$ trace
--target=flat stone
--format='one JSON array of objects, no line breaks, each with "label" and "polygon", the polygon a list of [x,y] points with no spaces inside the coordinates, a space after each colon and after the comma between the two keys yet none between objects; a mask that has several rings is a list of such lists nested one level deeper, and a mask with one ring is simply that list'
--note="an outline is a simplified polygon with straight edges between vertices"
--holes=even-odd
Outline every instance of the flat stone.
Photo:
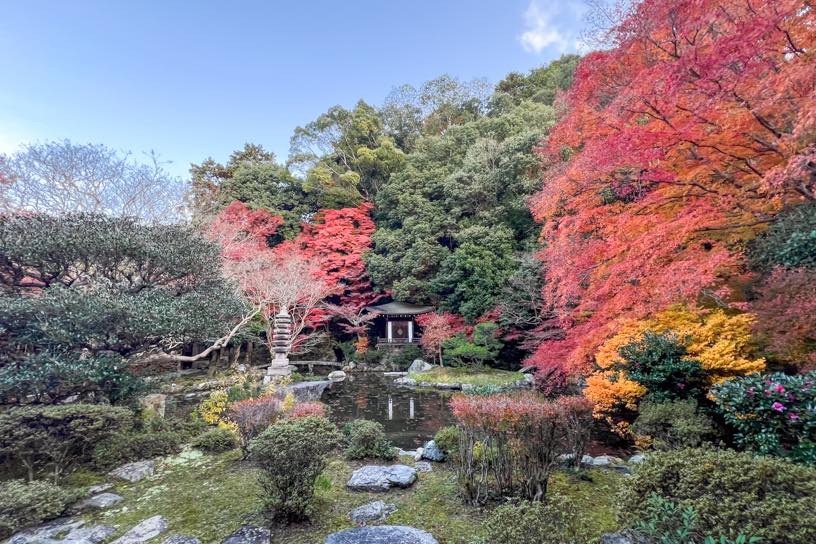
[{"label": "flat stone", "polygon": [[9,544],[33,544],[42,542],[52,538],[59,534],[66,533],[79,528],[86,523],[82,520],[71,518],[58,518],[42,525],[19,532],[12,536],[7,542]]},{"label": "flat stone", "polygon": [[397,465],[385,466],[368,465],[354,471],[347,484],[348,488],[355,491],[376,492],[385,492],[394,487],[406,488],[412,485],[417,479],[417,470],[406,465],[396,464]]},{"label": "flat stone", "polygon": [[144,460],[130,463],[117,468],[108,474],[112,476],[133,483],[141,480],[154,474],[155,470],[155,461],[151,460]]},{"label": "flat stone", "polygon": [[383,376],[390,377],[399,377],[406,376],[408,372],[394,372],[388,371],[390,372],[383,372]]},{"label": "flat stone", "polygon": [[101,525],[79,528],[71,530],[63,540],[59,541],[63,544],[97,544],[106,540],[117,531],[114,527]]},{"label": "flat stone", "polygon": [[461,384],[461,390],[464,391],[474,391],[476,388],[477,387],[473,384],[463,384],[465,383]]},{"label": "flat stone", "polygon": [[87,509],[94,508],[98,509],[107,508],[116,504],[123,500],[122,496],[112,493],[108,493],[106,492],[95,495],[92,497],[81,502],[77,507],[81,509]]},{"label": "flat stone", "polygon": [[434,440],[431,440],[424,444],[422,455],[422,458],[432,461],[439,462],[444,461],[445,457],[444,452],[436,444]]},{"label": "flat stone", "polygon": [[430,462],[424,461],[418,461],[420,462],[415,462],[414,467],[417,471],[418,472],[431,472],[432,470],[432,466]]},{"label": "flat stone", "polygon": [[262,527],[250,525],[244,525],[225,539],[222,544],[270,544],[271,540],[271,532],[267,529]]},{"label": "flat stone", "polygon": [[423,449],[422,447],[416,449],[414,455],[414,459],[415,461],[419,461],[422,459]]},{"label": "flat stone", "polygon": [[629,529],[628,529],[618,533],[610,533],[602,535],[600,539],[600,544],[646,544],[650,541],[638,533]]},{"label": "flat stone", "polygon": [[162,533],[167,530],[168,524],[166,519],[161,514],[144,520],[129,530],[123,535],[110,544],[140,544],[148,541],[158,536]]},{"label": "flat stone", "polygon": [[600,467],[608,467],[612,465],[619,465],[624,463],[622,459],[613,456],[605,455],[600,455],[602,456],[595,457],[590,464],[591,466]]},{"label": "flat stone", "polygon": [[436,383],[431,386],[438,389],[451,390],[462,390],[462,383]]},{"label": "flat stone", "polygon": [[628,461],[629,464],[633,464],[635,465],[640,464],[646,460],[646,456],[643,454],[636,454],[632,456],[631,456]]},{"label": "flat stone", "polygon": [[595,459],[591,456],[587,455],[583,455],[581,460],[581,464],[586,465],[592,465],[594,460]]},{"label": "flat stone", "polygon": [[180,535],[174,535],[165,539],[161,544],[201,544],[201,541],[199,539],[192,537]]},{"label": "flat stone", "polygon": [[398,456],[408,456],[412,457],[412,458],[416,456],[417,452],[416,450],[404,450],[400,448],[397,448],[397,452]]},{"label": "flat stone", "polygon": [[438,544],[437,540],[430,534],[411,527],[382,525],[384,526],[364,527],[350,529],[329,535],[324,544]]},{"label": "flat stone", "polygon": [[108,490],[114,487],[114,483],[102,483],[104,484],[99,484],[89,487],[88,492],[89,495],[94,495]]},{"label": "flat stone", "polygon": [[382,520],[397,510],[396,504],[388,504],[381,500],[377,500],[363,505],[352,510],[349,514],[349,518],[355,523],[362,524],[372,521]]},{"label": "flat stone", "polygon": [[394,380],[394,384],[412,387],[414,387],[417,385],[417,381],[413,379],[406,377],[401,377]]}]

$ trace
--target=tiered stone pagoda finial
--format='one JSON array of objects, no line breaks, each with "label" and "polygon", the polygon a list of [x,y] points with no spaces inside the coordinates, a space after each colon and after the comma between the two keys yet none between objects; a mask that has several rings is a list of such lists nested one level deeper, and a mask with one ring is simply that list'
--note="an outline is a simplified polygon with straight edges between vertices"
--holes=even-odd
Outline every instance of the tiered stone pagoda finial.
[{"label": "tiered stone pagoda finial", "polygon": [[291,337],[291,316],[284,310],[280,310],[282,311],[275,315],[272,342],[274,357],[270,365],[267,370],[267,376],[271,378],[277,376],[287,376],[291,373],[289,366],[288,352],[290,347]]}]

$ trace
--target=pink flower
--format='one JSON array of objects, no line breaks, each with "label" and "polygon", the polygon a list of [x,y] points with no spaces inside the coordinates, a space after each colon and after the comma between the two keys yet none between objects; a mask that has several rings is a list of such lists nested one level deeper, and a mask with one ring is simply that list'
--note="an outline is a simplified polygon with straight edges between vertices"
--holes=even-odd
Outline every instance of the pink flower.
[{"label": "pink flower", "polygon": [[775,391],[780,394],[785,392],[785,389],[782,385],[778,384],[777,384],[775,388]]},{"label": "pink flower", "polygon": [[786,409],[784,405],[779,402],[774,402],[771,406],[773,410],[780,412],[782,412]]},{"label": "pink flower", "polygon": [[801,418],[795,413],[789,413],[789,419],[792,421],[797,421]]},{"label": "pink flower", "polygon": [[750,387],[747,391],[747,395],[751,397],[755,395],[755,389],[754,387]]}]

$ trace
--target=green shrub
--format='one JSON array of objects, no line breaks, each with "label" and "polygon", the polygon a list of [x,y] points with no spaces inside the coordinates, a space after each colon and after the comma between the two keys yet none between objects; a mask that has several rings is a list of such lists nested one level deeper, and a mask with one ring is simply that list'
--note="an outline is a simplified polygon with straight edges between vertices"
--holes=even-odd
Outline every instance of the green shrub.
[{"label": "green shrub", "polygon": [[458,427],[454,425],[444,427],[437,432],[434,438],[434,441],[439,448],[448,456],[454,459],[458,453],[459,448],[460,432]]},{"label": "green shrub", "polygon": [[116,433],[130,428],[133,423],[133,413],[128,409],[103,405],[74,404],[55,406],[30,406],[13,408],[0,414],[0,455],[7,456],[25,467],[29,481],[38,473],[48,469],[55,484],[72,466],[89,460],[94,447]]},{"label": "green shrub", "polygon": [[705,544],[759,544],[759,537],[750,537],[740,534],[733,541],[725,536],[718,537],[708,536],[703,540],[698,531],[699,523],[699,518],[695,509],[691,507],[681,507],[676,504],[657,495],[653,494],[646,501],[646,518],[638,521],[635,525],[637,534],[647,537],[649,541],[661,544],[693,544],[701,542]]},{"label": "green shrub", "polygon": [[308,518],[316,480],[325,467],[328,453],[336,447],[340,438],[335,426],[325,418],[309,417],[281,420],[269,427],[250,443],[250,457],[261,470],[260,482],[267,511],[273,519],[294,521]]},{"label": "green shrub", "polygon": [[685,344],[672,333],[659,333],[647,331],[641,339],[634,341],[619,348],[618,352],[623,361],[615,367],[625,371],[628,378],[644,386],[648,390],[646,399],[658,401],[693,397],[701,394],[704,383],[703,369],[699,361],[688,358]]},{"label": "green shrub", "polygon": [[392,367],[401,370],[408,368],[412,364],[414,360],[423,358],[423,352],[418,346],[408,345],[399,349],[392,355],[391,359]]},{"label": "green shrub", "polygon": [[816,268],[816,203],[811,202],[789,208],[778,214],[770,227],[762,233],[750,244],[748,253],[753,265],[757,268],[768,270],[776,266],[791,268],[805,267]]},{"label": "green shrub", "polygon": [[765,454],[787,457],[806,464],[816,465],[816,386],[816,371],[804,375],[792,376],[780,373],[752,375],[728,381],[714,387],[712,391],[716,402],[725,419],[736,431],[735,439],[740,446]]},{"label": "green shrub", "polygon": [[394,459],[396,455],[396,450],[386,438],[383,426],[377,422],[359,419],[346,424],[343,429],[346,443],[345,456],[349,459],[364,459],[368,458],[375,459]]},{"label": "green shrub", "polygon": [[503,346],[503,342],[497,337],[498,325],[493,322],[484,322],[474,326],[472,333],[469,338],[465,333],[460,333],[444,341],[442,345],[446,360],[450,361],[452,366],[478,366],[496,359]]},{"label": "green shrub", "polygon": [[816,541],[816,469],[769,457],[758,457],[729,450],[683,449],[652,454],[634,472],[621,492],[619,510],[625,523],[631,524],[649,517],[648,499],[653,494],[676,504],[680,508],[693,508],[697,514],[700,533],[734,538],[743,533],[763,538],[763,544],[778,544]]},{"label": "green shrub", "polygon": [[98,445],[94,450],[94,464],[98,467],[105,469],[110,468],[130,462],[178,453],[188,438],[186,434],[175,431],[169,430],[167,431],[154,431],[130,433],[116,433]]},{"label": "green shrub", "polygon": [[219,453],[232,450],[238,447],[238,438],[234,432],[224,428],[217,427],[207,431],[196,438],[193,443],[193,446],[202,450],[215,453]]},{"label": "green shrub", "polygon": [[57,517],[64,513],[69,505],[79,498],[78,493],[65,490],[51,483],[44,481],[36,481],[26,482],[22,480],[12,480],[0,483],[0,539],[6,538],[20,529],[30,525],[38,524]]},{"label": "green shrub", "polygon": [[705,439],[712,436],[714,432],[712,420],[707,416],[699,412],[697,402],[692,399],[661,402],[644,401],[640,404],[638,416],[632,426],[632,430],[638,437],[649,440],[654,448],[662,450],[686,447],[696,447],[702,444]]},{"label": "green shrub", "polygon": [[492,544],[561,544],[565,543],[580,544],[594,542],[586,532],[588,524],[584,514],[569,498],[556,494],[550,494],[545,502],[531,502],[523,501],[516,505],[508,504],[498,507],[485,522],[485,542]]}]

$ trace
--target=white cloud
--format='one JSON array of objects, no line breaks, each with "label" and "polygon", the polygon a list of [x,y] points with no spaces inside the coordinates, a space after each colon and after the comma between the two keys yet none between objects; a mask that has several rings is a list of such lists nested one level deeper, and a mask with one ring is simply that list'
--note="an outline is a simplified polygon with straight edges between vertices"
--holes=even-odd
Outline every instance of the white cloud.
[{"label": "white cloud", "polygon": [[559,4],[554,3],[560,0],[532,0],[524,14],[524,30],[519,36],[519,40],[523,48],[530,53],[540,54],[544,50],[551,47],[561,53],[572,51],[578,51],[584,48],[583,44],[576,35],[575,28],[586,7],[580,2],[568,2],[568,8],[564,14]]}]

